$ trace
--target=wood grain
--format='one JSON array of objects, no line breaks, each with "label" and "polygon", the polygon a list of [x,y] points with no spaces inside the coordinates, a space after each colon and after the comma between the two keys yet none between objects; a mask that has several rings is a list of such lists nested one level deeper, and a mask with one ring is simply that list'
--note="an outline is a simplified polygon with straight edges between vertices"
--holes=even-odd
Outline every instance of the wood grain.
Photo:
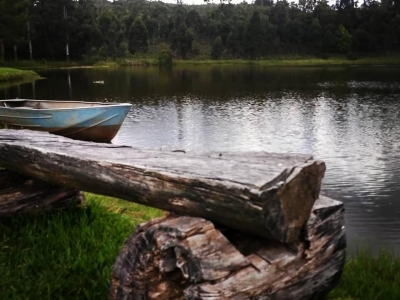
[{"label": "wood grain", "polygon": [[306,155],[292,154],[274,154],[262,152],[251,153],[231,153],[219,152],[215,153],[173,152],[77,141],[46,133],[24,130],[0,130],[0,166],[25,175],[62,186],[116,197],[184,215],[205,218],[233,229],[283,242],[293,242],[301,239],[301,232],[309,216],[313,205],[319,194],[321,183],[325,170],[325,164]]},{"label": "wood grain", "polygon": [[0,170],[0,217],[11,217],[16,214],[29,213],[40,213],[57,209],[66,209],[80,205],[85,202],[83,194],[79,191],[74,189],[58,186],[17,174],[7,170]]},{"label": "wood grain", "polygon": [[321,299],[338,283],[344,265],[346,244],[344,224],[344,211],[342,203],[322,196],[314,205],[305,229],[305,241],[285,244],[268,239],[247,235],[229,229],[217,228],[209,221],[199,218],[171,216],[153,220],[138,227],[132,236],[128,239],[116,260],[112,273],[109,299],[140,299],[144,300],[159,299],[276,299],[284,300]]}]

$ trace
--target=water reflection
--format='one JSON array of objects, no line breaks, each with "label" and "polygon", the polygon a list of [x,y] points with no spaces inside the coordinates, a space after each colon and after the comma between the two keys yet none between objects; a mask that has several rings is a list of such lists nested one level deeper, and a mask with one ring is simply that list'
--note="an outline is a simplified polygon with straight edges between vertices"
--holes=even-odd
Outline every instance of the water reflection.
[{"label": "water reflection", "polygon": [[245,151],[258,150],[277,152],[297,152],[310,153],[326,162],[328,167],[322,193],[345,202],[347,228],[351,246],[356,235],[360,241],[366,237],[372,247],[389,246],[400,250],[400,155],[398,151],[400,140],[400,102],[400,68],[264,68],[253,66],[239,67],[216,67],[163,70],[155,68],[121,68],[115,69],[54,71],[42,73],[48,79],[7,89],[1,94],[6,98],[19,97],[45,99],[65,99],[132,102],[133,107],[114,143],[156,148],[164,145],[182,149]]}]

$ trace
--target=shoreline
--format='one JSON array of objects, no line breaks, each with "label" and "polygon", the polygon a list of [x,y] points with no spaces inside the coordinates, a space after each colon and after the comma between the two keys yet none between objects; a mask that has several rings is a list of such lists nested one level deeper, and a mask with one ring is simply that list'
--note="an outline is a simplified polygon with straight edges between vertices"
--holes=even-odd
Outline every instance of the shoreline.
[{"label": "shoreline", "polygon": [[7,84],[20,83],[33,81],[42,78],[37,73],[31,70],[22,70],[14,68],[4,67],[0,67],[0,85]]},{"label": "shoreline", "polygon": [[[184,60],[180,59],[174,59],[172,65],[173,66],[210,65],[246,65],[269,66],[360,66],[400,66],[400,57],[367,57],[350,60],[344,57],[332,57],[327,59],[312,57],[273,57],[255,60],[237,59],[218,60],[204,59],[203,60],[189,59]],[[149,66],[158,66],[159,64],[157,57],[129,57],[123,58],[98,61],[94,63],[85,61],[46,61],[44,62],[40,60],[36,61],[16,61],[5,62],[4,67],[0,67],[0,71],[4,69],[31,70],[36,69],[65,69],[88,68],[101,68],[110,67],[131,66],[133,67],[138,66],[142,67]],[[1,71],[0,73],[0,82],[1,80]]]},{"label": "shoreline", "polygon": [[[139,223],[146,222],[153,218],[162,216],[163,212],[157,209],[118,199],[85,192],[88,204],[84,207],[72,208],[67,212],[55,211],[40,215],[18,216],[0,221],[0,231],[5,233],[0,239],[0,260],[4,259],[3,264],[0,263],[0,272],[7,275],[4,282],[0,282],[0,287],[9,298],[33,299],[47,293],[55,298],[68,294],[73,298],[83,297],[104,298],[108,293],[111,268],[124,241]],[[400,297],[399,275],[400,259],[398,255],[382,249],[376,257],[367,249],[358,251],[355,256],[347,258],[339,284],[325,298],[330,300],[371,299],[396,299]],[[21,276],[24,276],[24,285],[20,284]],[[98,254],[93,256],[94,251]]]}]

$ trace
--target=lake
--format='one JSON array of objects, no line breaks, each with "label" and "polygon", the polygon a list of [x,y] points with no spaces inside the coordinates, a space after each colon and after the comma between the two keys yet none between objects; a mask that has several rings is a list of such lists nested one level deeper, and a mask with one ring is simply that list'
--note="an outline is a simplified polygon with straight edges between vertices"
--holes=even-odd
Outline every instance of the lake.
[{"label": "lake", "polygon": [[400,67],[271,67],[249,66],[202,66],[168,69],[132,67],[120,68],[56,70],[39,72],[45,79],[31,83],[0,89],[0,98],[72,99],[77,100],[130,102],[134,106],[113,143],[152,148],[167,146],[179,149],[230,151],[255,151],[310,153],[326,162],[327,166],[322,193],[345,203],[346,213],[346,228],[350,251],[354,251],[355,245],[368,244],[374,251],[382,247],[400,251]]}]

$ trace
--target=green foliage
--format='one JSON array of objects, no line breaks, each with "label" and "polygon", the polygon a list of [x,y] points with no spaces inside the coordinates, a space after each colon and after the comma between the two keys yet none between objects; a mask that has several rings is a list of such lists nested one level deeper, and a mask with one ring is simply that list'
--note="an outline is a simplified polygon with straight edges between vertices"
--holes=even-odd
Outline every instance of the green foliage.
[{"label": "green foliage", "polygon": [[176,51],[177,51],[178,56],[182,58],[186,58],[186,56],[190,50],[192,46],[192,43],[194,39],[194,35],[192,29],[187,27],[185,22],[181,22],[177,30],[172,30],[170,36],[169,35],[169,40],[171,44],[171,48]]},{"label": "green foliage", "polygon": [[382,250],[376,257],[369,251],[361,251],[354,257],[347,260],[339,285],[329,294],[328,299],[332,300],[341,299],[360,299],[365,300],[388,299],[400,299],[400,258],[389,251]]},{"label": "green foliage", "polygon": [[5,40],[13,43],[24,38],[24,27],[29,16],[28,12],[29,2],[28,0],[15,0],[11,1],[7,0],[0,0],[0,41]]},{"label": "green foliage", "polygon": [[118,51],[118,56],[120,57],[124,57],[128,55],[129,53],[128,49],[128,45],[124,42],[122,42],[119,44]]},{"label": "green foliage", "polygon": [[154,45],[157,38],[158,23],[157,22],[154,18],[152,18],[147,15],[144,21],[145,26],[148,32],[148,40],[151,45]]},{"label": "green foliage", "polygon": [[211,57],[216,60],[220,59],[224,50],[221,37],[218,36],[214,41],[212,47]]},{"label": "green foliage", "polygon": [[[160,43],[168,42],[177,58],[206,59],[210,58],[215,38],[220,37],[225,50],[223,57],[253,59],[267,57],[274,55],[346,54],[351,50],[364,55],[375,54],[395,53],[400,51],[400,6],[397,0],[393,2],[366,1],[358,8],[351,0],[339,1],[334,7],[327,1],[300,0],[297,4],[284,1],[258,0],[252,5],[245,2],[237,4],[203,5],[176,5],[155,1],[126,0],[122,1],[88,0],[83,1],[69,0],[0,0],[0,55],[8,61],[14,59],[14,46],[17,46],[18,58],[29,59],[28,39],[32,41],[33,56],[35,59],[60,60],[65,59],[66,45],[68,41],[71,60],[89,59],[93,60],[128,57],[132,55],[156,59],[158,54],[148,53],[151,48],[157,49]],[[27,20],[30,28],[28,33]],[[192,45],[195,40],[199,43]]]},{"label": "green foliage", "polygon": [[361,29],[357,29],[354,33],[352,43],[353,41],[353,47],[352,47],[355,51],[362,52],[367,52],[371,50],[370,45],[370,40],[368,34],[365,30]]},{"label": "green foliage", "polygon": [[334,32],[334,26],[329,24],[323,32],[322,37],[322,52],[327,53],[331,53],[335,51],[335,40],[336,40]]},{"label": "green foliage", "polygon": [[305,41],[308,47],[313,50],[314,53],[321,51],[322,44],[322,40],[321,40],[323,32],[322,28],[318,19],[317,18],[313,18],[311,22],[307,27],[308,27],[305,33]]},{"label": "green foliage", "polygon": [[192,43],[191,54],[193,54],[195,56],[199,55],[201,52],[201,46],[199,42],[195,40]]},{"label": "green foliage", "polygon": [[9,43],[15,45],[24,38],[24,26],[28,18],[28,0],[15,0],[11,1],[5,0],[0,0],[0,62],[4,62],[5,58],[4,43]]},{"label": "green foliage", "polygon": [[340,25],[337,32],[336,41],[336,46],[337,50],[341,53],[346,53],[350,50],[352,41],[352,37],[350,33],[341,25]]},{"label": "green foliage", "polygon": [[148,50],[148,34],[147,29],[143,21],[142,20],[141,16],[138,16],[134,21],[130,27],[129,30],[129,51],[133,54],[138,51],[145,52]]},{"label": "green foliage", "polygon": [[258,11],[254,11],[247,27],[246,38],[246,52],[250,58],[256,58],[260,57],[264,42],[264,31],[261,20],[260,15]]},{"label": "green foliage", "polygon": [[165,43],[161,43],[159,49],[160,49],[159,52],[158,61],[159,65],[167,66],[171,66],[173,63],[173,53],[169,46]]},{"label": "green foliage", "polygon": [[358,59],[357,54],[354,52],[348,52],[346,56],[348,60],[353,60],[353,61]]}]

